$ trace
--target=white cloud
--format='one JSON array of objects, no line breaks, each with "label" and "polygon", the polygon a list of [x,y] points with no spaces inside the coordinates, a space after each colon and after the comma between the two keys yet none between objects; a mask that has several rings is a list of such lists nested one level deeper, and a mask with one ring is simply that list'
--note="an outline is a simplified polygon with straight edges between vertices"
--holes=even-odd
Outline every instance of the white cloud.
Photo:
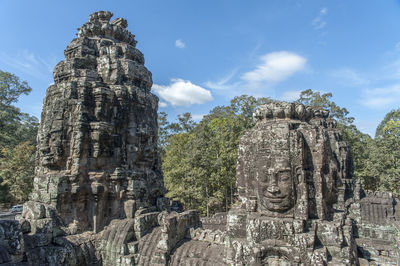
[{"label": "white cloud", "polygon": [[324,19],[328,12],[328,9],[326,8],[321,8],[316,18],[313,19],[312,24],[315,30],[319,30],[324,28],[326,25],[327,24],[325,20]]},{"label": "white cloud", "polygon": [[168,106],[169,105],[165,102],[161,101],[159,103],[159,107],[163,108]]},{"label": "white cloud", "polygon": [[244,73],[241,77],[241,79],[247,81],[251,87],[257,87],[263,82],[277,82],[282,81],[288,78],[296,72],[300,70],[304,69],[307,60],[303,57],[294,53],[286,51],[281,51],[277,52],[274,52],[263,55],[260,57],[261,63],[253,70],[249,72]]},{"label": "white cloud", "polygon": [[301,91],[299,90],[294,90],[290,91],[286,91],[281,95],[280,99],[284,101],[294,101],[298,99],[300,95]]},{"label": "white cloud", "polygon": [[181,49],[185,47],[185,43],[181,40],[179,39],[175,41],[175,45],[177,48],[181,48]]},{"label": "white cloud", "polygon": [[206,114],[192,114],[192,119],[195,121],[201,121],[205,115]]},{"label": "white cloud", "polygon": [[391,86],[382,88],[368,89],[364,91],[364,96],[361,103],[367,107],[374,109],[385,109],[389,106],[398,104],[398,99],[400,99],[400,84],[398,84]]},{"label": "white cloud", "polygon": [[45,60],[42,58],[27,50],[23,50],[18,52],[18,53],[14,55],[10,55],[1,51],[0,56],[0,61],[5,64],[24,73],[35,77],[44,80],[48,80],[52,78],[52,73],[54,65],[55,67],[56,61],[54,57],[53,60]]},{"label": "white cloud", "polygon": [[154,84],[153,87],[154,91],[158,93],[161,98],[174,106],[189,106],[193,104],[202,104],[209,101],[213,100],[213,98],[210,91],[205,89],[186,80],[180,79],[171,79],[171,85],[160,85]]},{"label": "white cloud", "polygon": [[356,71],[352,69],[348,68],[342,68],[331,72],[331,74],[334,78],[338,79],[344,83],[348,85],[353,85],[357,86],[369,84],[369,80],[364,77]]}]

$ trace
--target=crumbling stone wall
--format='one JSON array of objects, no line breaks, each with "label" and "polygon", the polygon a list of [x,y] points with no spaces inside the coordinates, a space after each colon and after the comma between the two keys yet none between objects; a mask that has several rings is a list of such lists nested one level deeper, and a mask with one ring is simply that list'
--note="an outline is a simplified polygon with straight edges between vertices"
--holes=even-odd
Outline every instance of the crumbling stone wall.
[{"label": "crumbling stone wall", "polygon": [[21,227],[18,221],[10,220],[2,220],[0,223],[0,264],[11,263],[19,263],[23,261],[24,257],[24,248],[25,248],[23,236],[21,231]]},{"label": "crumbling stone wall", "polygon": [[349,209],[350,215],[353,219],[355,226],[354,234],[358,249],[359,258],[363,262],[368,261],[373,265],[398,265],[400,262],[400,237],[400,217],[398,200],[389,192],[385,192],[362,190],[359,183],[355,188],[355,193],[359,199],[352,204]]}]

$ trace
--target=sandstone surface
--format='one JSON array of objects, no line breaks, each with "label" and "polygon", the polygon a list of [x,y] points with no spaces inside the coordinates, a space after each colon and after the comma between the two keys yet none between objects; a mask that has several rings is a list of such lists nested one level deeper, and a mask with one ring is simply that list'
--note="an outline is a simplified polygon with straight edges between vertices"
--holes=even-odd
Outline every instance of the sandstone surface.
[{"label": "sandstone surface", "polygon": [[46,92],[38,138],[37,164],[31,200],[24,204],[24,211],[17,221],[0,221],[0,264],[9,265],[399,265],[400,203],[389,193],[365,191],[352,179],[353,168],[348,146],[343,140],[343,134],[326,110],[292,103],[276,102],[261,106],[254,114],[255,126],[243,135],[240,142],[237,169],[238,202],[228,212],[201,219],[194,210],[183,211],[181,204],[166,198],[157,145],[157,118],[158,98],[151,93],[152,75],[144,65],[144,56],[136,47],[135,37],[127,29],[128,24],[125,19],[117,18],[111,21],[112,12],[100,11],[92,14],[65,50],[65,59],[54,68],[54,83]]}]

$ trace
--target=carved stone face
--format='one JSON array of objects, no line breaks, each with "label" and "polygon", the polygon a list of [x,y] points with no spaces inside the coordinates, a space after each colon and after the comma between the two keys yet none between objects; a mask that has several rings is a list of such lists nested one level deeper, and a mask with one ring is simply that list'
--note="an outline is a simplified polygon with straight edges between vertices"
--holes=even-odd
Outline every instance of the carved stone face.
[{"label": "carved stone face", "polygon": [[[294,181],[289,162],[286,158],[282,160],[273,160],[272,165],[273,167],[266,169],[268,167],[262,166],[257,169],[258,183],[256,188],[259,206],[260,210],[266,210],[274,212],[284,212],[292,208],[295,202],[294,195]],[[264,164],[269,166],[269,163]]]}]

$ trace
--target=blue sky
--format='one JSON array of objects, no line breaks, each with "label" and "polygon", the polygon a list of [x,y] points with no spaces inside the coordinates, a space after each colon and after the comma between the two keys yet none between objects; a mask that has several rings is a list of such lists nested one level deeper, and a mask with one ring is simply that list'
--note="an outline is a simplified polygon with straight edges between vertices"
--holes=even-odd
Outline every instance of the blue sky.
[{"label": "blue sky", "polygon": [[307,89],[333,93],[333,101],[349,110],[360,130],[373,136],[377,125],[388,111],[400,106],[400,1],[388,0],[383,1],[347,0],[326,1],[322,0],[292,0],[244,1],[234,0],[170,1],[164,0],[132,1],[22,1],[0,0],[0,69],[13,73],[29,83],[34,91],[28,96],[23,96],[17,104],[24,112],[40,117],[42,101],[47,87],[52,83],[52,71],[55,65],[64,58],[63,51],[92,12],[102,10],[112,11],[115,17],[125,17],[128,21],[128,29],[136,35],[137,47],[144,53],[147,67],[153,74],[153,90],[160,98],[160,111],[166,112],[171,120],[181,113],[190,111],[196,120],[217,105],[227,105],[234,96],[244,94],[270,97],[283,100],[294,100],[300,91]]}]

